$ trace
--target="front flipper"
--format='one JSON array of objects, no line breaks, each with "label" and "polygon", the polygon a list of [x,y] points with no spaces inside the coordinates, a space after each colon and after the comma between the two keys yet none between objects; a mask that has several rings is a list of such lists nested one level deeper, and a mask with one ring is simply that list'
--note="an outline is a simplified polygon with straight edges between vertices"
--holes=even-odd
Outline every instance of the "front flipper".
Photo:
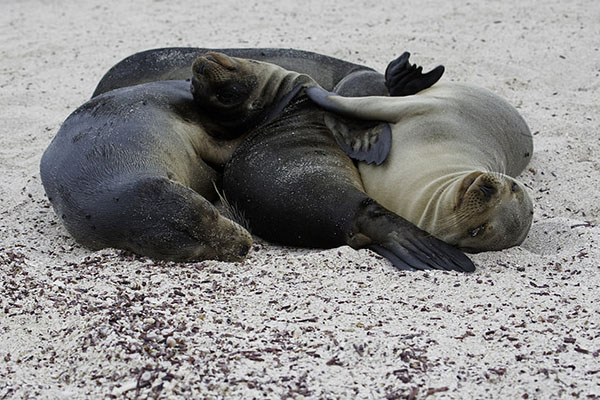
[{"label": "front flipper", "polygon": [[371,242],[367,247],[386,258],[397,268],[405,270],[429,270],[433,269],[466,272],[473,272],[475,267],[471,260],[458,249],[434,237],[402,218],[390,212],[372,200],[364,204],[356,222],[356,227],[360,237],[368,237]]},{"label": "front flipper", "polygon": [[340,148],[352,159],[380,165],[388,156],[391,146],[391,129],[388,123],[379,121],[374,118],[364,118],[355,114],[351,108],[338,102],[341,96],[317,86],[306,87],[306,93],[311,100],[325,110],[333,114],[326,114],[324,118],[326,125],[333,135]]},{"label": "front flipper", "polygon": [[311,100],[318,105],[327,111],[335,113],[339,115],[352,115],[352,111],[347,109],[343,106],[338,105],[333,99],[340,97],[337,93],[328,91],[318,86],[310,86],[305,89],[306,93]]},{"label": "front flipper", "polygon": [[432,111],[436,100],[430,96],[416,96],[400,97],[378,96],[356,97],[344,97],[332,92],[329,92],[317,86],[306,88],[306,93],[311,100],[325,110],[340,116],[346,117],[352,120],[361,119],[359,120],[386,122],[393,124],[398,122],[404,117],[414,115],[421,115]]},{"label": "front flipper", "polygon": [[330,114],[326,114],[324,119],[327,126],[332,133],[339,147],[351,158],[358,161],[363,161],[369,164],[374,163],[378,165],[382,164],[388,156],[391,146],[391,130],[389,124],[376,122],[357,120],[352,120]]},{"label": "front flipper", "polygon": [[423,67],[409,64],[410,52],[406,52],[388,64],[385,74],[385,83],[391,96],[404,96],[413,95],[421,91],[430,87],[440,79],[444,72],[444,67],[440,65],[429,72],[424,74],[422,73]]}]

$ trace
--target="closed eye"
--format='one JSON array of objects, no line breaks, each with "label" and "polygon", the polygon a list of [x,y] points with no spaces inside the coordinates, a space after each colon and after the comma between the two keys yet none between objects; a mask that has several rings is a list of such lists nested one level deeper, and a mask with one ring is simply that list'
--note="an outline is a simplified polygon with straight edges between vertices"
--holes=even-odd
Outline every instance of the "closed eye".
[{"label": "closed eye", "polygon": [[230,82],[217,88],[216,92],[216,96],[217,100],[223,104],[227,105],[238,104],[244,102],[248,97],[249,90],[247,86],[238,82]]},{"label": "closed eye", "polygon": [[227,104],[235,102],[239,95],[237,92],[229,90],[225,90],[227,91],[218,92],[216,96],[218,100],[222,103]]},{"label": "closed eye", "polygon": [[485,231],[486,225],[487,224],[483,224],[469,231],[469,235],[472,237],[475,237],[481,234],[481,233]]}]

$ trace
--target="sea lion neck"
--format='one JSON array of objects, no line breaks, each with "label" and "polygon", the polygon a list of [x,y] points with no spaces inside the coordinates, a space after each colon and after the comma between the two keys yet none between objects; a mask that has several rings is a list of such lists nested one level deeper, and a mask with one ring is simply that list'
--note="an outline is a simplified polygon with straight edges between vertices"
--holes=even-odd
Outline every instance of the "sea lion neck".
[{"label": "sea lion neck", "polygon": [[[286,71],[283,75],[279,73],[279,78],[274,78],[266,81],[262,88],[259,89],[260,94],[258,97],[259,101],[255,102],[254,106],[263,111],[257,116],[256,125],[260,125],[265,124],[273,120],[292,102],[304,93],[306,87],[318,85],[310,76],[293,72]],[[265,105],[264,99],[270,99]]]},{"label": "sea lion neck", "polygon": [[270,137],[274,140],[282,135],[287,136],[309,137],[323,131],[323,134],[330,135],[330,132],[324,122],[323,114],[326,112],[317,105],[313,103],[301,90],[290,102],[285,105],[281,111],[276,114],[269,120],[264,120],[255,126],[248,134],[244,140],[244,143],[250,143],[265,140]]},{"label": "sea lion neck", "polygon": [[[323,120],[323,114],[326,112],[308,98],[303,90],[301,90],[288,101],[279,103],[282,104],[281,110],[272,110],[266,115],[262,122],[255,127],[254,131],[269,131],[278,127],[290,129],[297,131],[301,131],[305,129],[313,129],[317,123],[325,127]],[[290,94],[294,94],[292,91]]]}]

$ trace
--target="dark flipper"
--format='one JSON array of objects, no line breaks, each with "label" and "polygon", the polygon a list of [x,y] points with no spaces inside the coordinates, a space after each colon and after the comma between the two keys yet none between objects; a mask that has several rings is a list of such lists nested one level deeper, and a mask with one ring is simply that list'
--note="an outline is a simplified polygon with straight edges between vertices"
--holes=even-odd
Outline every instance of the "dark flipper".
[{"label": "dark flipper", "polygon": [[370,238],[373,242],[368,248],[385,257],[397,268],[405,270],[427,270],[434,269],[467,272],[473,272],[475,267],[471,260],[458,249],[434,237],[400,217],[390,212],[377,203],[371,200],[363,209],[357,221],[357,227],[360,233]]},{"label": "dark flipper", "polygon": [[309,98],[324,109],[330,111],[337,115],[326,114],[325,121],[327,126],[334,136],[341,149],[350,157],[355,160],[379,165],[384,162],[388,155],[391,148],[391,129],[388,123],[344,118],[343,115],[349,112],[338,107],[328,96],[337,96],[337,94],[327,91],[319,87],[314,86],[306,88],[306,92]]},{"label": "dark flipper", "polygon": [[385,74],[385,83],[391,96],[406,96],[415,94],[430,87],[440,79],[444,72],[444,66],[439,66],[427,73],[423,74],[421,66],[411,65],[409,62],[410,53],[406,52],[388,64]]},{"label": "dark flipper", "polygon": [[374,163],[378,165],[382,164],[388,156],[391,146],[391,130],[389,124],[369,121],[351,120],[329,114],[325,116],[326,124],[333,134],[340,148],[351,158],[358,161],[363,161],[369,164]]}]

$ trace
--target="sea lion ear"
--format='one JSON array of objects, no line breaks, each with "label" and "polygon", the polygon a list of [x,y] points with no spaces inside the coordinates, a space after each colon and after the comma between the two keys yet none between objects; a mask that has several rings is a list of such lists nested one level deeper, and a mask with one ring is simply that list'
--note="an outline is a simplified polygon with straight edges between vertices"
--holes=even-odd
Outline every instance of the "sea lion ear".
[{"label": "sea lion ear", "polygon": [[382,164],[388,156],[391,146],[391,130],[389,124],[382,122],[351,120],[332,114],[326,114],[324,118],[326,125],[332,133],[341,149],[351,158],[359,161],[363,161],[369,164],[374,163],[378,165]]}]

